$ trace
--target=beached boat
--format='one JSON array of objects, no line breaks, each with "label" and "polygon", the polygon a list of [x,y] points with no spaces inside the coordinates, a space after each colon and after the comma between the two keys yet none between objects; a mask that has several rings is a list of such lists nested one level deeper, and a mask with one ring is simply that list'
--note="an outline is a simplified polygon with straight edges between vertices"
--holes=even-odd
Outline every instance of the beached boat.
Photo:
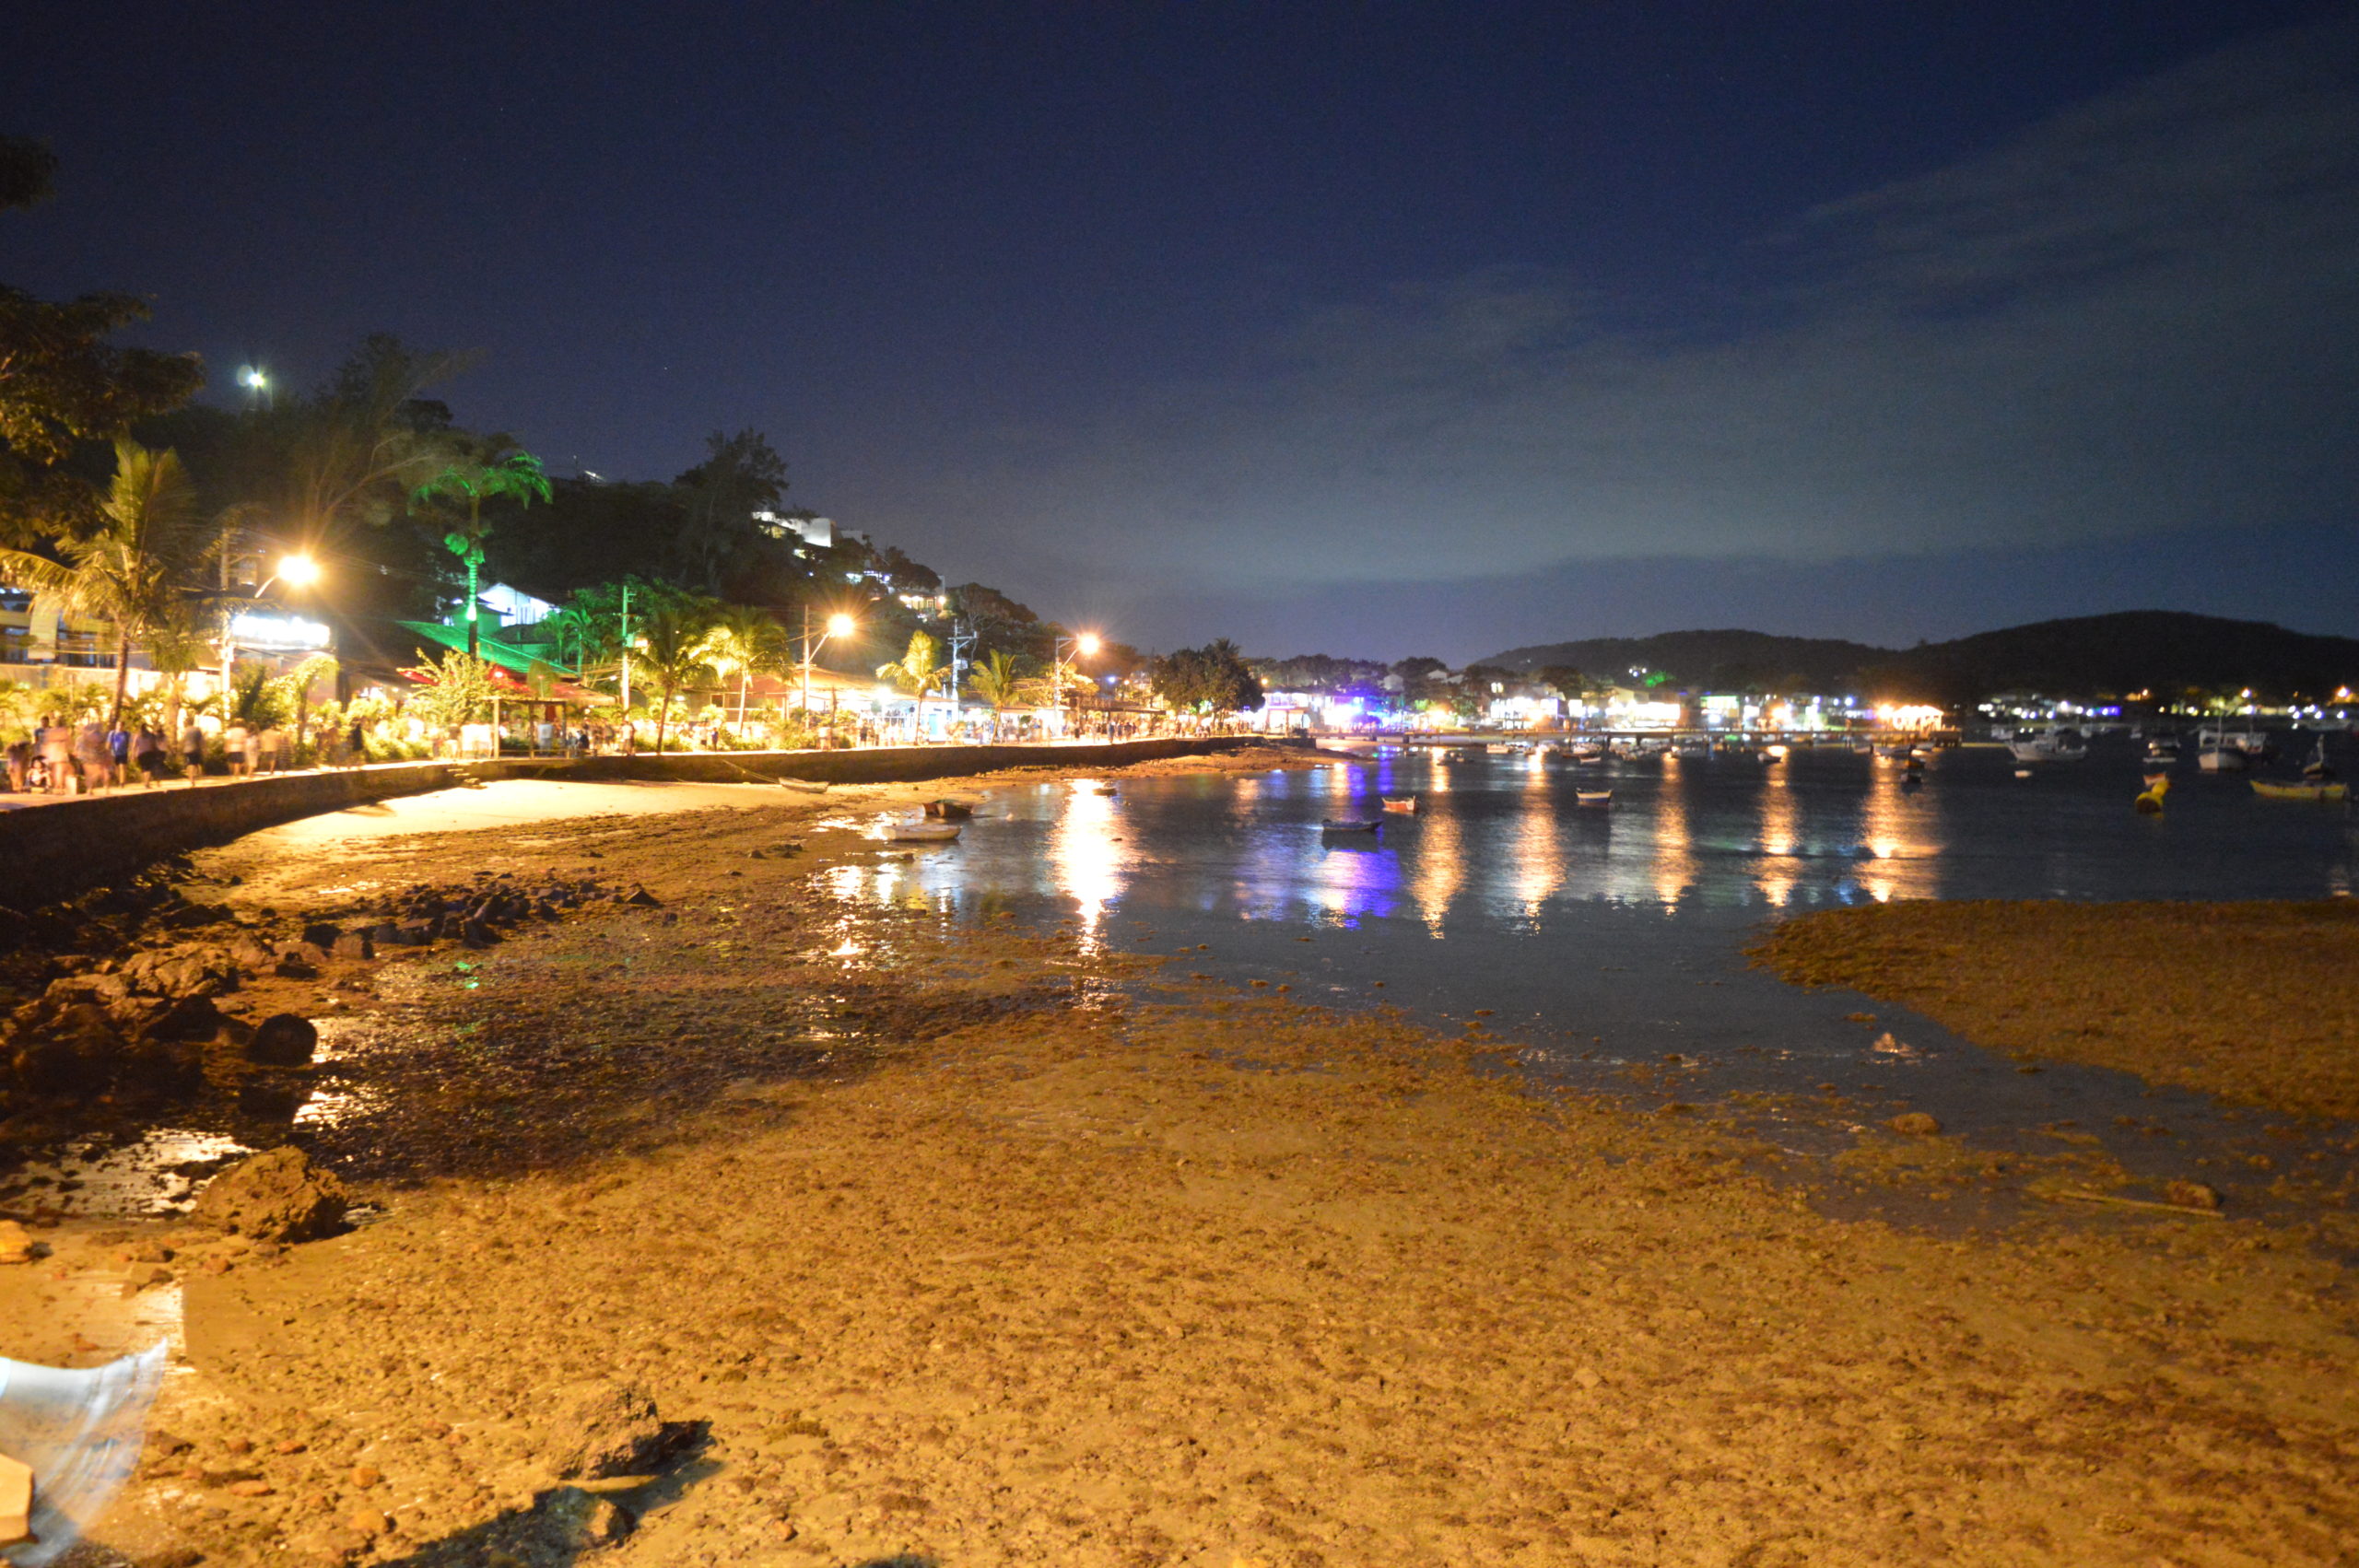
[{"label": "beached boat", "polygon": [[1707,739],[1681,739],[1671,747],[1672,755],[1684,758],[1709,758],[1712,750],[1710,742]]},{"label": "beached boat", "polygon": [[1357,833],[1376,833],[1381,828],[1381,817],[1366,819],[1325,819],[1321,825],[1321,832],[1334,834]]},{"label": "beached boat", "polygon": [[892,842],[910,843],[931,843],[946,842],[957,839],[962,830],[957,822],[919,820],[905,820],[887,824],[886,836]]},{"label": "beached boat", "polygon": [[1414,796],[1402,797],[1381,797],[1383,811],[1403,813],[1415,813],[1419,809],[1418,798]]},{"label": "beached boat", "polygon": [[945,798],[924,802],[923,811],[928,818],[955,822],[968,820],[973,816],[973,807],[970,803],[954,799]]},{"label": "beached boat", "polygon": [[1614,792],[1609,790],[1577,790],[1574,795],[1579,805],[1588,807],[1601,807],[1609,805]]},{"label": "beached boat", "polygon": [[2257,796],[2266,799],[2331,802],[2347,801],[2349,786],[2341,782],[2306,781],[2300,782],[2252,779],[2249,786]]}]

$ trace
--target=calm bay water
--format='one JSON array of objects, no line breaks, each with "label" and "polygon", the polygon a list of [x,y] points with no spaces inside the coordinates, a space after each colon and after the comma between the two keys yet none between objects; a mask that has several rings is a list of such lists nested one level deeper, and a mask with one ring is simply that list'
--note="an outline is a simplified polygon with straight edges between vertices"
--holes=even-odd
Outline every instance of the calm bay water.
[{"label": "calm bay water", "polygon": [[[2236,1137],[2196,1095],[2142,1090],[2122,1075],[2065,1068],[2028,1077],[1920,1019],[1847,992],[1802,992],[1748,966],[1740,951],[1770,920],[1815,908],[1893,898],[2212,899],[2349,896],[2359,877],[2359,824],[2342,807],[2259,801],[2243,782],[2177,766],[2165,813],[2142,817],[2130,808],[2143,768],[2135,744],[2117,737],[2080,762],[2043,766],[2023,779],[2003,749],[1973,746],[1936,755],[1915,788],[1896,764],[1842,749],[1797,750],[1780,766],[1736,755],[1571,766],[1560,758],[1386,756],[1303,772],[1120,780],[1113,791],[1067,783],[999,790],[956,846],[831,872],[844,896],[972,913],[988,907],[1077,922],[1088,942],[1173,955],[1175,971],[1288,985],[1298,1000],[1401,1006],[1444,1024],[1491,1010],[1484,1026],[1523,1046],[1528,1071],[1628,1089],[1633,1065],[1654,1066],[1656,1096],[1699,1100],[1737,1089],[1815,1093],[1830,1082],[1866,1106],[1907,1104],[1999,1141],[2058,1119],[2108,1123],[2128,1100],[2198,1137]],[[1419,796],[1418,814],[1388,816],[1378,837],[1321,833],[1323,818],[1375,816],[1385,794]],[[2136,1169],[2172,1153],[2130,1138],[2118,1152]],[[1578,806],[1575,782],[1613,787],[1609,808]]]}]

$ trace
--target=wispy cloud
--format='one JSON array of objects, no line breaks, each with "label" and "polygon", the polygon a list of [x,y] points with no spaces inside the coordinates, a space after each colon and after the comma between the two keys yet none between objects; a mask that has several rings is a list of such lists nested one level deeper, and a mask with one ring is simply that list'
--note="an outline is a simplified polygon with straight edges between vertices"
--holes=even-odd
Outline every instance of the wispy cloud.
[{"label": "wispy cloud", "polygon": [[1023,527],[1043,557],[1109,581],[1324,581],[1473,577],[1620,557],[1757,556],[1806,560],[2064,543],[2188,529],[2348,521],[2359,487],[2359,26],[2332,24],[2222,51],[2057,117],[1979,158],[1811,212],[1763,243],[1781,255],[1786,284],[1751,304],[1753,326],[1697,342],[1617,330],[1610,306],[1561,276],[1483,275],[1322,312],[1230,379],[1144,392],[1080,435],[1015,442],[991,469],[942,476],[968,513]]}]

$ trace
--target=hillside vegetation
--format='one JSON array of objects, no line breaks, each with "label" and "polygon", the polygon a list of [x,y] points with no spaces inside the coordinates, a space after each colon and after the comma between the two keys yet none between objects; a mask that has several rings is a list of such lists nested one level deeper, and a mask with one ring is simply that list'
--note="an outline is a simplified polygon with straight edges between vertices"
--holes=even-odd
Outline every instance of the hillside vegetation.
[{"label": "hillside vegetation", "polygon": [[1520,672],[1567,666],[1603,679],[1625,678],[1633,667],[1667,673],[1680,685],[1696,689],[1790,689],[1963,704],[2004,691],[2036,691],[2053,696],[2120,696],[2149,690],[2160,696],[2250,687],[2269,696],[2328,699],[2341,686],[2359,686],[2359,639],[2303,634],[2278,626],[2175,612],[2145,611],[2047,621],[1899,650],[1839,640],[1782,637],[1739,629],[1675,632],[1640,638],[1593,638],[1514,649],[1481,661]]}]

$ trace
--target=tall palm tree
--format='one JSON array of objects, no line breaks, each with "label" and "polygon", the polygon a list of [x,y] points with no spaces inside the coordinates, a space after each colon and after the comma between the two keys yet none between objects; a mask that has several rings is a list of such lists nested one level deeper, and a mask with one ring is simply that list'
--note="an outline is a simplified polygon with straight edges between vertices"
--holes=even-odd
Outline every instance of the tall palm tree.
[{"label": "tall palm tree", "polygon": [[1002,709],[1021,705],[1025,683],[1014,655],[1003,649],[993,650],[969,671],[968,679],[970,689],[992,708],[992,740],[997,741]]},{"label": "tall palm tree", "polygon": [[921,629],[913,632],[903,659],[878,668],[878,677],[891,682],[916,699],[915,727],[922,733],[922,710],[925,697],[937,687],[945,687],[951,673],[950,667],[938,661],[938,645],[933,637]]},{"label": "tall palm tree", "polygon": [[538,458],[521,450],[510,450],[487,461],[452,463],[412,490],[412,507],[425,506],[441,498],[464,498],[468,511],[464,524],[453,528],[445,535],[445,546],[464,562],[467,569],[466,625],[468,655],[479,656],[478,610],[476,603],[480,567],[485,557],[484,542],[491,529],[482,521],[481,507],[486,498],[508,497],[528,507],[535,497],[546,504],[554,494]]},{"label": "tall palm tree", "polygon": [[700,647],[705,659],[725,679],[734,674],[738,682],[740,697],[736,723],[741,727],[745,724],[752,673],[781,669],[787,661],[788,639],[784,629],[768,612],[750,606],[729,604],[717,612]]},{"label": "tall palm tree", "polygon": [[666,604],[646,614],[640,626],[640,668],[653,678],[661,689],[656,751],[661,755],[672,697],[678,688],[713,675],[702,647],[708,627],[704,617],[692,610]]},{"label": "tall palm tree", "polygon": [[131,650],[154,629],[172,621],[181,607],[181,591],[218,550],[218,532],[199,521],[194,488],[174,451],[154,451],[126,438],[116,441],[116,467],[95,529],[59,536],[53,544],[61,560],[18,549],[0,550],[0,576],[25,587],[65,612],[104,618],[113,623],[117,646],[117,673],[109,724],[118,722],[123,708]]}]

